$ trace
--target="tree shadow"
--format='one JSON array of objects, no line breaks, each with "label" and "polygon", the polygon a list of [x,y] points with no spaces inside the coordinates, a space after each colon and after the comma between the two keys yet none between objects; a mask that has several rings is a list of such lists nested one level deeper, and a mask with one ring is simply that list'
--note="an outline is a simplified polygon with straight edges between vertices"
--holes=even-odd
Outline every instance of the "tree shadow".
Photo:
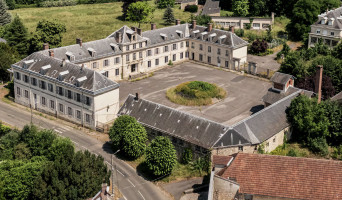
[{"label": "tree shadow", "polygon": [[253,113],[250,115],[252,115],[262,110],[263,108],[264,110],[264,105],[260,104],[261,105],[254,106],[249,110]]},{"label": "tree shadow", "polygon": [[148,181],[156,181],[160,179],[162,177],[158,176],[154,176],[150,170],[149,170],[146,162],[144,162],[146,161],[142,162],[137,166],[136,171],[137,169],[137,174],[143,178]]}]

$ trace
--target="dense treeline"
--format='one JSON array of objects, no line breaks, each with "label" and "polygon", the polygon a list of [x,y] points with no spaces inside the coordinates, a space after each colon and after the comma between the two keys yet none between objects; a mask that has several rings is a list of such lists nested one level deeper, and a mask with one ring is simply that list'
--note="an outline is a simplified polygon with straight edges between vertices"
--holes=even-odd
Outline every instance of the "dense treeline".
[{"label": "dense treeline", "polygon": [[94,196],[101,188],[101,184],[105,182],[109,184],[109,179],[110,173],[107,168],[102,157],[93,155],[87,151],[83,152],[79,151],[75,152],[73,144],[69,139],[59,137],[50,130],[40,130],[33,126],[25,126],[22,131],[14,130],[0,124],[0,199],[48,199],[55,196],[59,199],[84,199]]}]

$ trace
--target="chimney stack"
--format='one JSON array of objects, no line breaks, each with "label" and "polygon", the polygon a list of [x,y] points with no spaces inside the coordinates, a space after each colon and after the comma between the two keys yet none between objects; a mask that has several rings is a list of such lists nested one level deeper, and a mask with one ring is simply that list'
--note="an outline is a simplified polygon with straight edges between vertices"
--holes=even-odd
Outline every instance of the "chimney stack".
[{"label": "chimney stack", "polygon": [[142,29],[141,28],[137,28],[137,32],[139,36],[140,35],[141,37],[142,33]]},{"label": "chimney stack", "polygon": [[318,97],[318,103],[322,102],[321,101],[322,95],[322,80],[323,70],[323,66],[321,65],[319,65],[315,68],[317,69],[316,74],[315,92],[317,93]]},{"label": "chimney stack", "polygon": [[120,32],[116,32],[115,38],[117,42],[117,43],[121,43],[122,41],[122,33]]},{"label": "chimney stack", "polygon": [[232,25],[230,28],[231,33],[234,33],[235,29],[234,25],[233,27]]},{"label": "chimney stack", "polygon": [[156,30],[156,25],[157,24],[153,23],[151,25],[151,30]]},{"label": "chimney stack", "polygon": [[54,50],[52,49],[50,50],[49,51],[49,55],[50,57],[54,57]]},{"label": "chimney stack", "polygon": [[79,46],[82,47],[82,39],[80,38],[76,38],[76,44],[77,44],[81,45]]},{"label": "chimney stack", "polygon": [[211,32],[213,28],[213,24],[212,23],[208,23],[208,32]]},{"label": "chimney stack", "polygon": [[138,101],[139,99],[139,94],[137,92],[136,95],[134,99],[134,100]]},{"label": "chimney stack", "polygon": [[65,67],[66,63],[66,62],[65,58],[63,58],[61,67]]},{"label": "chimney stack", "polygon": [[48,50],[49,48],[49,44],[48,43],[44,43],[43,46],[43,50]]},{"label": "chimney stack", "polygon": [[198,21],[194,20],[192,22],[192,29],[195,29],[197,24],[197,22]]},{"label": "chimney stack", "polygon": [[181,23],[180,19],[176,19],[176,25],[180,25]]}]

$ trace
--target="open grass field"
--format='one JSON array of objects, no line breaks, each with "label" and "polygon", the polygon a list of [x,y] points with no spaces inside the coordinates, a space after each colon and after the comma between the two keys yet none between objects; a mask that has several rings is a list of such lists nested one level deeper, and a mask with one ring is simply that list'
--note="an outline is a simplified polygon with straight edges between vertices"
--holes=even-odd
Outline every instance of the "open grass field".
[{"label": "open grass field", "polygon": [[[28,28],[29,32],[34,32],[36,26],[39,21],[44,19],[49,20],[56,20],[66,25],[67,31],[63,36],[62,45],[67,45],[74,44],[77,37],[82,38],[84,42],[104,38],[124,25],[130,26],[138,26],[137,23],[126,21],[121,21],[120,17],[122,14],[122,2],[116,2],[112,3],[80,5],[65,7],[39,8],[23,8],[10,11],[12,15],[18,15],[23,21],[25,26]],[[152,22],[156,23],[158,28],[166,26],[162,18],[165,9],[157,9],[154,11]],[[175,18],[186,21],[190,18],[190,12],[184,12],[178,8],[180,7],[175,5],[174,10]],[[142,31],[150,30],[150,24],[141,24]],[[148,1],[149,4],[155,6],[153,1]]]}]

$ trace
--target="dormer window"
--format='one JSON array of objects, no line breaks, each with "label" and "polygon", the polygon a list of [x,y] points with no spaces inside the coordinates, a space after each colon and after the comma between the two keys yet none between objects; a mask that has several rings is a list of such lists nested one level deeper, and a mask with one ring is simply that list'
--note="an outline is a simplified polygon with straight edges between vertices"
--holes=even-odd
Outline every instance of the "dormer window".
[{"label": "dormer window", "polygon": [[45,75],[46,71],[51,68],[51,67],[50,63],[49,65],[44,65],[46,66],[41,67],[40,73],[44,75]]},{"label": "dormer window", "polygon": [[210,40],[208,41],[213,41],[213,38],[216,37],[217,34],[215,33],[211,34],[210,34],[208,39]]},{"label": "dormer window", "polygon": [[321,24],[325,24],[325,19],[322,19],[321,22]]},{"label": "dormer window", "polygon": [[33,62],[34,64],[34,60],[26,60],[28,61],[24,61],[23,68],[27,69]]},{"label": "dormer window", "polygon": [[76,81],[76,85],[77,87],[81,87],[82,83],[86,80],[87,80],[87,77],[85,76],[82,77],[77,79]]},{"label": "dormer window", "polygon": [[75,61],[75,57],[72,52],[67,51],[66,54],[67,57],[69,61]]},{"label": "dormer window", "polygon": [[165,40],[167,40],[167,35],[166,34],[162,34],[161,32],[160,36]]},{"label": "dormer window", "polygon": [[91,57],[95,57],[96,56],[96,52],[93,48],[89,48],[86,50],[88,50],[91,56]]},{"label": "dormer window", "polygon": [[198,30],[194,30],[196,31],[193,31],[195,38],[197,35],[197,33],[201,32]]},{"label": "dormer window", "polygon": [[204,32],[202,33],[201,34],[201,40],[204,40],[204,36],[208,34],[208,32]]},{"label": "dormer window", "polygon": [[58,77],[59,81],[63,81],[64,78],[68,73],[69,75],[69,71],[67,70],[65,71],[64,71],[58,74],[60,75]]},{"label": "dormer window", "polygon": [[334,21],[334,18],[330,18],[328,22],[328,25],[332,26]]},{"label": "dormer window", "polygon": [[111,48],[115,51],[117,45],[113,43],[110,43]]},{"label": "dormer window", "polygon": [[225,35],[223,35],[219,37],[219,44],[222,44],[224,39],[228,36]]},{"label": "dormer window", "polygon": [[316,32],[318,34],[320,34],[320,29],[317,29]]},{"label": "dormer window", "polygon": [[183,38],[184,36],[182,31],[178,30],[176,30],[176,32],[179,36],[179,37]]}]

